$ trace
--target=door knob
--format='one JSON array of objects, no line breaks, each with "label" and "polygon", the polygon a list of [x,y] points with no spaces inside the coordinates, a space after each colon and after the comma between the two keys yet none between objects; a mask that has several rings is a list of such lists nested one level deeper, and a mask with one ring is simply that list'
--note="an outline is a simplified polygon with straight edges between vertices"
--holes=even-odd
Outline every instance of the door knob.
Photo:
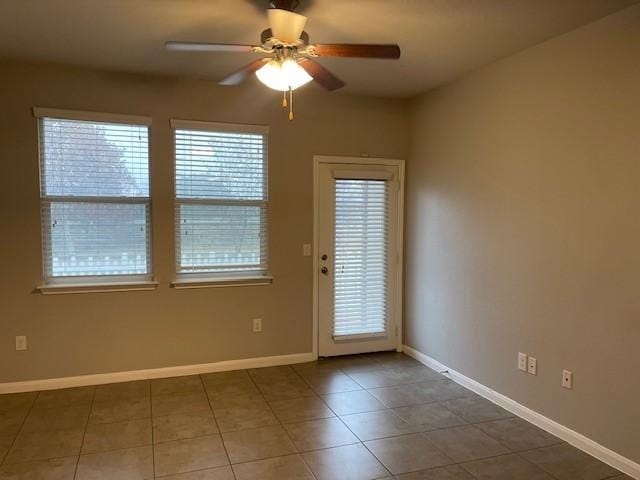
[{"label": "door knob", "polygon": [[321,269],[321,273],[325,274],[326,276],[328,273],[328,268],[325,266],[324,265]]}]

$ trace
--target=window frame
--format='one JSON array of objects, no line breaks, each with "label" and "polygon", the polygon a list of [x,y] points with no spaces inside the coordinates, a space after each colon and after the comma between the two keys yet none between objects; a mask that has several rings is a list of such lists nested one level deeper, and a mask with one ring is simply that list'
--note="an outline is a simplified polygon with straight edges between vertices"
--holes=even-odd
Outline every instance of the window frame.
[{"label": "window frame", "polygon": [[[171,119],[170,123],[173,146],[173,177],[174,223],[175,227],[174,236],[175,245],[174,252],[175,256],[174,263],[175,279],[171,282],[171,286],[177,289],[194,288],[204,288],[234,286],[270,285],[273,281],[270,271],[269,260],[269,174],[268,147],[269,127],[265,125],[239,124],[216,122]],[[179,198],[177,194],[177,146],[176,135],[178,130],[185,131],[247,134],[257,134],[262,136],[263,148],[263,180],[265,194],[262,200],[233,200],[221,199]],[[181,253],[179,205],[207,205],[258,206],[265,209],[265,215],[261,217],[260,231],[266,234],[265,258],[260,260],[265,269],[255,270],[233,270],[217,272],[207,272],[197,271],[191,272],[181,271]]]},{"label": "window frame", "polygon": [[[145,116],[34,107],[33,114],[37,121],[37,141],[39,180],[39,192],[42,270],[42,284],[35,289],[43,294],[86,293],[116,291],[129,291],[152,290],[157,288],[158,283],[154,281],[152,201],[151,117]],[[44,189],[46,183],[42,145],[43,131],[43,123],[45,119],[53,119],[138,126],[147,128],[147,145],[148,191],[145,197],[111,196],[47,195]],[[99,275],[53,276],[50,270],[52,261],[48,256],[47,247],[51,245],[51,229],[44,228],[45,210],[55,202],[100,204],[143,205],[146,211],[146,250],[147,272],[140,274],[109,274]]]}]

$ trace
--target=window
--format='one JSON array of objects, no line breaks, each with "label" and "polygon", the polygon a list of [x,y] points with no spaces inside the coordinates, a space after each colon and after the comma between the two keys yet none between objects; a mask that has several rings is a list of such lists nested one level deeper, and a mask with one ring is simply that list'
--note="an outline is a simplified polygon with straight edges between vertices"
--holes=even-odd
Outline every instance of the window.
[{"label": "window", "polygon": [[259,277],[268,275],[267,254],[268,247],[267,236],[267,127],[190,122],[173,120],[172,124],[175,134],[176,256],[176,270],[180,277],[225,279]]},{"label": "window", "polygon": [[[101,283],[149,280],[152,274],[149,181],[148,119],[140,117],[113,116],[80,112],[63,112],[36,108],[35,112],[39,120],[39,132],[44,284]],[[117,119],[117,124],[106,119]],[[139,121],[147,124],[129,123]]]}]

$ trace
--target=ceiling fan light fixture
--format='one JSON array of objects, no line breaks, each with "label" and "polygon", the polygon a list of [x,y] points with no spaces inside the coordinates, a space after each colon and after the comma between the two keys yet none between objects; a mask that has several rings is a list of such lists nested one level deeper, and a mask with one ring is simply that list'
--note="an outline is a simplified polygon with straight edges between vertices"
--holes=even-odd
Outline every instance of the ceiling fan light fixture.
[{"label": "ceiling fan light fixture", "polygon": [[294,90],[314,80],[296,61],[290,58],[282,60],[271,60],[264,65],[260,69],[256,71],[256,76],[263,84],[272,89],[285,92],[290,90]]}]

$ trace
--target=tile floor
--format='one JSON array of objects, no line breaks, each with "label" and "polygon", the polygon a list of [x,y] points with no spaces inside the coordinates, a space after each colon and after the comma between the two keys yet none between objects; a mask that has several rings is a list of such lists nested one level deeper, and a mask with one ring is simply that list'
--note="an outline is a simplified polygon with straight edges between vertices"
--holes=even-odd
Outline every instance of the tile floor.
[{"label": "tile floor", "polygon": [[168,480],[261,480],[284,479],[351,480],[388,479],[415,480],[594,480],[630,478],[518,418],[402,354],[384,353],[327,359],[311,363],[259,369],[0,396],[0,480],[132,480],[162,478]]}]

